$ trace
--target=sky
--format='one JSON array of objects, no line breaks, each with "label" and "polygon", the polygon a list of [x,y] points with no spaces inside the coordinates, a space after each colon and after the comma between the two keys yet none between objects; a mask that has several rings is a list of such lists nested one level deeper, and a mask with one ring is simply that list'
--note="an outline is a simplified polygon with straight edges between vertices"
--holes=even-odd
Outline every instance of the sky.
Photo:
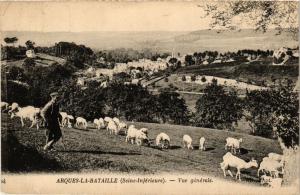
[{"label": "sky", "polygon": [[197,5],[202,3],[200,2],[121,2],[88,2],[20,2],[0,3],[1,7],[1,31],[32,31],[55,32],[59,31],[68,32],[99,31],[191,31],[205,29],[209,28],[209,18],[204,18],[204,11]]}]

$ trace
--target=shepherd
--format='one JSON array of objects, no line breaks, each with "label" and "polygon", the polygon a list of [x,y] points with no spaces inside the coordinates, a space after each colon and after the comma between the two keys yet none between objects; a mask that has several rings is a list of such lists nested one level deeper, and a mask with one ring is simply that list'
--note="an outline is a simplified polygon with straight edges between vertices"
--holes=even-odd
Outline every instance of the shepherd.
[{"label": "shepherd", "polygon": [[44,150],[53,150],[53,146],[61,137],[62,139],[62,134],[59,123],[61,116],[59,113],[59,96],[57,92],[54,92],[50,94],[51,99],[44,107],[41,112],[41,115],[45,122],[46,132],[46,145],[44,146]]}]

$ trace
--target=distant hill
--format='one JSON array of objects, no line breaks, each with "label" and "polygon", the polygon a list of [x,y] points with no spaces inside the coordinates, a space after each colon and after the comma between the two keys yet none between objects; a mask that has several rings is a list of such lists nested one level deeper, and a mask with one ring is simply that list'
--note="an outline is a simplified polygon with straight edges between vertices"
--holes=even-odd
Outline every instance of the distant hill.
[{"label": "distant hill", "polygon": [[298,44],[289,34],[285,32],[277,36],[275,30],[270,30],[265,33],[255,31],[251,29],[245,29],[240,31],[224,31],[220,32],[216,30],[202,30],[190,32],[184,31],[180,32],[176,31],[129,32],[48,32],[3,32],[1,37],[12,36],[16,36],[19,40],[19,44],[24,45],[25,41],[29,40],[33,40],[37,45],[42,46],[52,45],[56,42],[63,41],[74,42],[78,44],[83,44],[97,50],[121,48],[130,48],[137,49],[150,48],[159,52],[169,52],[192,53],[196,51],[210,50],[225,51],[235,51],[239,49],[277,49],[282,46],[289,47],[296,47]]}]

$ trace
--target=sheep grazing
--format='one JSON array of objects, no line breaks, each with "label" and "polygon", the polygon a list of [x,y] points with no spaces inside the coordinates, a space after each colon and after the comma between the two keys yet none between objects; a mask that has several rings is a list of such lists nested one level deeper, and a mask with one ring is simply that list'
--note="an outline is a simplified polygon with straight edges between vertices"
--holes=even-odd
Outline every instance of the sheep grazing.
[{"label": "sheep grazing", "polygon": [[205,138],[203,137],[201,137],[199,143],[199,150],[205,151],[206,149],[205,144],[206,146]]},{"label": "sheep grazing", "polygon": [[121,121],[117,118],[115,116],[112,120],[118,125],[120,122]]},{"label": "sheep grazing", "polygon": [[24,119],[29,119],[32,123],[30,127],[28,128],[32,128],[35,124],[38,131],[39,130],[39,126],[38,119],[41,115],[40,110],[40,108],[36,108],[32,106],[27,106],[25,107],[18,107],[12,112],[11,113],[11,118],[14,118],[15,116],[20,117],[21,123],[23,128],[24,126]]},{"label": "sheep grazing", "polygon": [[117,125],[114,121],[109,121],[107,127],[106,127],[108,132],[111,134],[113,134],[117,135],[119,133],[119,129]]},{"label": "sheep grazing", "polygon": [[268,172],[273,178],[277,178],[279,175],[279,169],[281,169],[282,171],[281,173],[283,173],[283,165],[283,161],[278,162],[278,161],[275,160],[268,157],[264,157],[261,163],[260,164],[259,168],[257,172],[257,176],[259,177],[261,171],[265,172],[264,173]]},{"label": "sheep grazing", "polygon": [[148,135],[148,128],[141,128],[140,131],[141,131],[147,135]]},{"label": "sheep grazing", "polygon": [[231,148],[231,152],[235,154],[236,154],[236,151],[237,149],[240,154],[240,145],[243,140],[241,139],[243,138],[237,139],[230,137],[229,137],[227,138],[226,139],[225,151],[226,149],[227,151],[229,146]]},{"label": "sheep grazing", "polygon": [[60,126],[65,127],[67,124],[68,118],[67,120],[68,114],[65,112],[59,112],[59,114],[60,114],[62,118],[60,122]]},{"label": "sheep grazing", "polygon": [[135,128],[134,125],[130,125],[129,129],[128,127],[128,132],[125,140],[126,142],[131,141],[131,144],[134,144],[135,143],[140,146],[145,142],[149,140],[148,139],[147,135],[143,132]]},{"label": "sheep grazing", "polygon": [[10,105],[6,102],[1,102],[1,112],[4,111],[8,110],[9,106]]},{"label": "sheep grazing", "polygon": [[156,140],[156,146],[157,146],[162,149],[164,148],[168,149],[170,145],[170,138],[167,134],[163,133],[161,133],[157,135]]},{"label": "sheep grazing", "polygon": [[86,119],[85,119],[81,117],[77,117],[76,120],[76,126],[78,129],[80,125],[81,126],[85,129],[87,129],[87,123]]},{"label": "sheep grazing", "polygon": [[131,144],[134,144],[135,140],[136,131],[138,131],[135,127],[134,125],[130,125],[128,129],[127,134],[125,141],[126,142],[131,141]]},{"label": "sheep grazing", "polygon": [[120,122],[118,126],[119,132],[122,130],[124,130],[125,134],[127,134],[127,124],[123,122]]},{"label": "sheep grazing", "polygon": [[8,113],[11,114],[12,112],[17,110],[17,108],[19,108],[19,107],[18,103],[14,102],[13,102],[11,106],[9,106],[9,110]]},{"label": "sheep grazing", "polygon": [[67,118],[68,128],[72,128],[72,122],[70,122],[74,120],[74,118],[72,115],[68,115]]},{"label": "sheep grazing", "polygon": [[99,118],[100,129],[103,128],[105,128],[106,124],[105,126],[105,122],[103,118]]},{"label": "sheep grazing", "polygon": [[99,131],[100,127],[100,123],[99,119],[94,119],[94,121],[93,122],[97,130],[98,129]]},{"label": "sheep grazing", "polygon": [[226,177],[226,171],[228,168],[228,172],[232,178],[233,176],[231,172],[230,173],[229,167],[233,167],[237,168],[236,179],[240,179],[238,180],[241,181],[240,170],[243,169],[248,169],[252,167],[258,167],[257,161],[253,159],[250,160],[252,161],[247,162],[242,159],[239,158],[233,155],[229,152],[227,152],[223,157],[223,162],[221,163],[220,164],[222,171],[223,169],[224,177]]},{"label": "sheep grazing", "polygon": [[184,135],[183,138],[183,148],[187,147],[187,149],[193,149],[192,142],[192,138],[188,135]]},{"label": "sheep grazing", "polygon": [[111,122],[112,120],[112,118],[108,117],[105,117],[104,120],[105,126],[106,128],[110,120]]}]

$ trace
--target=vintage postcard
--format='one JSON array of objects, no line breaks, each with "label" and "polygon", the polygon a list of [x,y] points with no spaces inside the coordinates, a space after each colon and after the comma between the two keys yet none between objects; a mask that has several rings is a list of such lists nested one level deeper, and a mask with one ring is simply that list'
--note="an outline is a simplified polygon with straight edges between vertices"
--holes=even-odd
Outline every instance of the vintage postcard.
[{"label": "vintage postcard", "polygon": [[299,194],[299,26],[298,1],[247,1],[233,0],[207,1],[57,1],[0,1],[1,59],[1,192],[9,194]]}]

